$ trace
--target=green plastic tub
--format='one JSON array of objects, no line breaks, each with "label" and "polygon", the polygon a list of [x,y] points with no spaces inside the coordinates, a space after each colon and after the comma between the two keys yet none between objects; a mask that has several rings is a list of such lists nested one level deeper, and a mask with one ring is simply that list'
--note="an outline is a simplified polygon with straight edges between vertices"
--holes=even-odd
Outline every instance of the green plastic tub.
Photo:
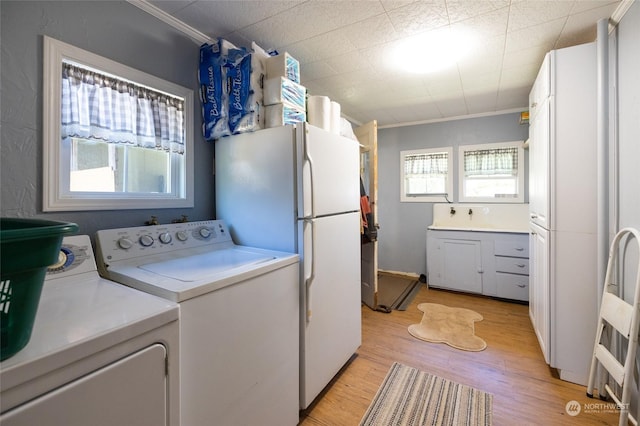
[{"label": "green plastic tub", "polygon": [[29,342],[44,280],[48,266],[57,262],[63,236],[78,232],[78,226],[74,223],[38,219],[0,218],[0,273],[1,277],[0,288],[0,361],[7,359],[22,349]]}]

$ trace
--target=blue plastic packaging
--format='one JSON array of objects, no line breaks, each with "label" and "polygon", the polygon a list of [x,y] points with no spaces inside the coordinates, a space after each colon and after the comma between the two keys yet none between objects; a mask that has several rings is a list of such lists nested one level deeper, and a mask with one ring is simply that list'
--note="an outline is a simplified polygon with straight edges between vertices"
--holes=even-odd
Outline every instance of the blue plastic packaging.
[{"label": "blue plastic packaging", "polygon": [[257,115],[258,110],[251,84],[252,65],[251,54],[244,48],[238,49],[231,49],[228,54],[226,63],[227,71],[227,79],[229,99],[228,108],[229,106],[229,129],[233,134],[256,130],[259,128]]},{"label": "blue plastic packaging", "polygon": [[200,98],[202,105],[203,127],[203,135],[206,140],[211,141],[223,136],[230,134],[227,118],[227,103],[228,101],[224,82],[226,81],[225,56],[223,53],[223,40],[219,39],[216,43],[211,44],[205,43],[200,48],[200,59],[198,76],[200,85]]}]

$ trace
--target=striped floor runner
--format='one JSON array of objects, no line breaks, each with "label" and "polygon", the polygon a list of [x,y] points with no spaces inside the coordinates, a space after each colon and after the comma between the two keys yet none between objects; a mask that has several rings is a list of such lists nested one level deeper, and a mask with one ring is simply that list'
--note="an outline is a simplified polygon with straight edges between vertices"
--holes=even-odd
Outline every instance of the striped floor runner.
[{"label": "striped floor runner", "polygon": [[461,425],[490,425],[492,416],[492,395],[467,386],[456,383],[398,363],[394,363],[376,394],[372,402],[360,423],[361,426],[416,426],[431,425],[435,426],[448,425],[456,426]]}]

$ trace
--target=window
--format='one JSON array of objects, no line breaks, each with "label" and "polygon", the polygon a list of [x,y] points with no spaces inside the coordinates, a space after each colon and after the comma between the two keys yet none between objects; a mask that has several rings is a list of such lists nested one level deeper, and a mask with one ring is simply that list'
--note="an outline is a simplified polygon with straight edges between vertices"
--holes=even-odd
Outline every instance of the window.
[{"label": "window", "polygon": [[412,202],[445,201],[452,200],[452,147],[446,148],[426,149],[407,151],[401,151],[401,202]]},{"label": "window", "polygon": [[466,146],[459,146],[459,168],[460,172],[459,185],[459,202],[472,202],[479,201],[486,202],[519,203],[524,202],[524,153],[521,141],[513,142]]},{"label": "window", "polygon": [[193,91],[45,36],[44,40],[43,107],[44,179],[43,210],[50,211],[193,207],[193,121]]}]

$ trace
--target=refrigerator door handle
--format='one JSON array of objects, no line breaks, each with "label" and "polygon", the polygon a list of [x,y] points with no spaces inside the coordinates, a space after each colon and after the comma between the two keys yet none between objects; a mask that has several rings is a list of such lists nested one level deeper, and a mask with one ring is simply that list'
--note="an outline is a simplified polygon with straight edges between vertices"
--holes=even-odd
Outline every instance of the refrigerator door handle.
[{"label": "refrigerator door handle", "polygon": [[311,319],[312,315],[312,296],[311,287],[315,278],[315,250],[314,246],[315,242],[315,220],[311,218],[305,218],[304,221],[310,224],[311,228],[311,267],[310,274],[305,280],[305,287],[306,293],[305,297],[306,309],[306,322],[309,323]]},{"label": "refrigerator door handle", "polygon": [[306,140],[304,142],[304,155],[306,160],[309,165],[309,189],[310,211],[310,215],[311,217],[315,216],[314,203],[314,196],[313,192],[314,188],[313,169],[314,169],[313,160],[310,154],[309,150],[309,146]]}]

